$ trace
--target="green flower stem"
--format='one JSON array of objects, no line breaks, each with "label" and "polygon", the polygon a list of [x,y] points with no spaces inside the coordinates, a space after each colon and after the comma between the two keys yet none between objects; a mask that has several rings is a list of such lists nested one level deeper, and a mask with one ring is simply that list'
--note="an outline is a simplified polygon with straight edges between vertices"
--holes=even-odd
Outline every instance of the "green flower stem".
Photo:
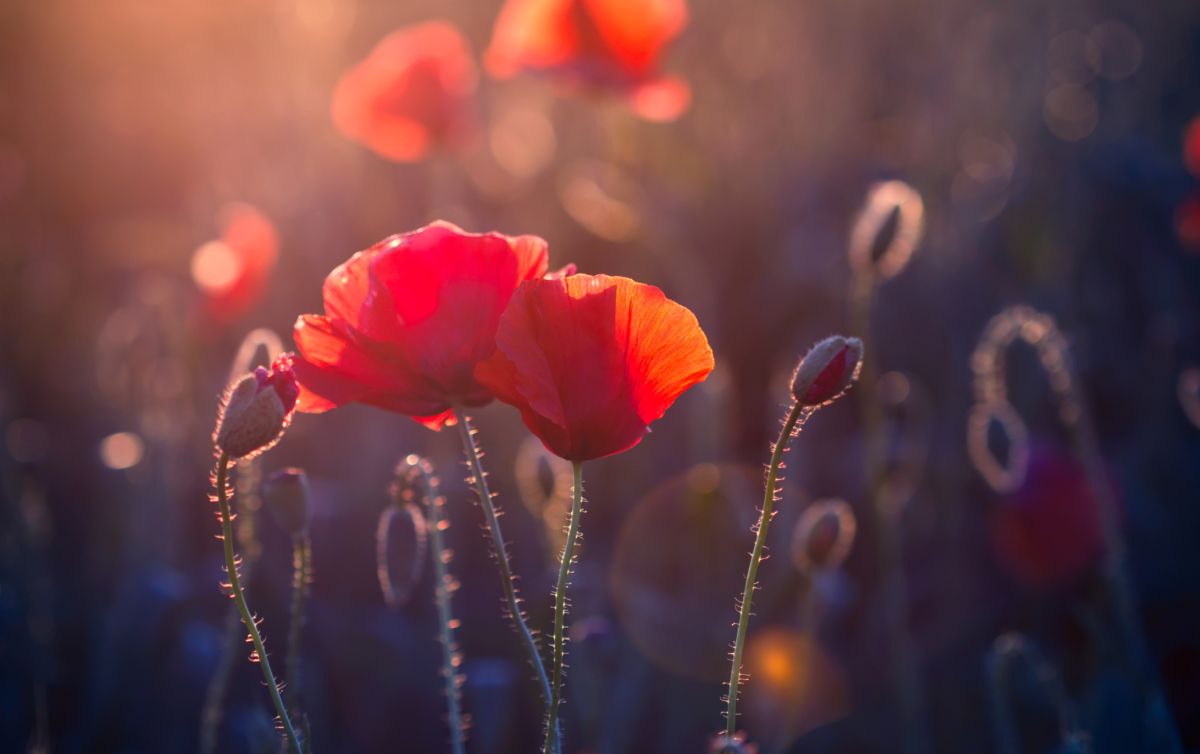
[{"label": "green flower stem", "polygon": [[305,606],[311,575],[311,563],[312,553],[310,537],[306,531],[293,535],[293,578],[288,643],[288,651],[285,663],[285,679],[284,688],[290,691],[294,703],[300,694],[300,666],[302,634],[305,621]]},{"label": "green flower stem", "polygon": [[555,604],[553,642],[553,678],[547,712],[546,739],[542,754],[550,754],[561,749],[558,719],[564,660],[564,625],[567,599],[568,579],[574,559],[579,537],[579,526],[582,510],[583,497],[582,486],[582,462],[573,462],[573,497],[566,537],[561,555],[558,579],[555,591]]},{"label": "green flower stem", "polygon": [[511,619],[526,648],[531,663],[538,676],[544,703],[548,704],[551,698],[550,684],[538,645],[526,621],[522,611],[507,553],[496,508],[487,484],[481,461],[481,454],[473,436],[473,430],[465,413],[461,408],[455,407],[454,411],[463,447],[487,522]]},{"label": "green flower stem", "polygon": [[[233,668],[241,646],[241,618],[236,604],[230,603],[225,617],[221,655],[207,689],[201,719],[199,742],[199,754],[215,754],[219,729],[224,713],[224,705]],[[241,463],[236,482],[237,515],[236,520],[237,543],[242,553],[241,576],[244,584],[249,584],[253,568],[262,550],[257,537],[257,517],[262,504],[258,494],[261,475],[259,458]],[[238,369],[233,377],[239,376],[246,370]]]},{"label": "green flower stem", "polygon": [[459,690],[458,657],[453,634],[455,624],[451,606],[451,595],[455,588],[454,580],[448,569],[450,554],[444,540],[443,498],[437,493],[429,476],[422,472],[425,495],[430,513],[430,538],[436,578],[435,599],[439,617],[439,637],[443,652],[443,672],[447,702],[448,722],[451,733],[453,754],[465,754],[464,728]]},{"label": "green flower stem", "polygon": [[[864,436],[864,461],[867,495],[875,521],[876,545],[881,571],[881,600],[888,639],[891,643],[890,653],[892,682],[900,709],[905,750],[912,754],[924,754],[929,751],[928,737],[922,718],[922,702],[912,638],[907,625],[908,588],[903,568],[901,543],[895,511],[890,511],[881,493],[886,473],[885,417],[878,396],[878,373],[873,359],[863,359],[857,391]],[[872,345],[870,322],[876,284],[874,272],[864,271],[855,276],[850,295],[852,333],[861,339],[868,348]]]},{"label": "green flower stem", "polygon": [[773,516],[773,509],[777,491],[778,474],[784,454],[790,440],[812,413],[795,400],[788,413],[774,447],[767,473],[764,497],[759,519],[756,527],[757,533],[751,556],[739,609],[739,617],[732,655],[731,669],[728,688],[726,734],[732,737],[736,731],[736,711],[741,679],[742,659],[751,611],[753,592],[756,588],[757,570],[763,557],[769,524]]},{"label": "green flower stem", "polygon": [[302,752],[298,737],[290,719],[279,688],[272,671],[262,638],[245,598],[240,582],[237,559],[233,547],[232,517],[228,493],[228,475],[230,464],[229,454],[222,452],[218,458],[216,477],[217,499],[220,509],[224,550],[230,590],[255,649],[257,658],[290,747],[295,754]]}]

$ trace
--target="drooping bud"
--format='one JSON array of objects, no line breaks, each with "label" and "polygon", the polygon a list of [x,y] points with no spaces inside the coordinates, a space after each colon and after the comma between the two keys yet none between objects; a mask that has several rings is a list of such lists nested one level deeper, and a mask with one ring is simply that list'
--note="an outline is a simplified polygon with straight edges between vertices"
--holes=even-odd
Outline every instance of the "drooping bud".
[{"label": "drooping bud", "polygon": [[863,345],[860,339],[832,336],[815,344],[799,362],[792,376],[791,393],[802,406],[817,407],[829,404],[847,391],[859,377],[863,355]]},{"label": "drooping bud", "polygon": [[290,422],[299,394],[299,388],[292,366],[292,354],[282,354],[272,364],[270,370],[260,366],[253,374],[246,375],[230,387],[223,398],[213,439],[219,449],[235,459],[252,457],[268,449],[277,442]]},{"label": "drooping bud", "polygon": [[810,504],[797,523],[792,542],[792,559],[797,568],[805,572],[831,570],[839,567],[849,554],[855,538],[857,526],[856,518],[850,506],[843,499],[823,499]]},{"label": "drooping bud", "polygon": [[710,754],[757,754],[758,748],[753,744],[746,743],[745,734],[739,732],[732,735],[722,733],[715,736],[710,740],[709,749]]},{"label": "drooping bud", "polygon": [[309,489],[306,471],[298,468],[285,468],[271,474],[264,483],[262,489],[262,496],[279,525],[294,536],[302,533],[307,530],[309,523]]},{"label": "drooping bud", "polygon": [[850,263],[855,272],[873,274],[883,278],[893,277],[905,267],[922,237],[924,229],[924,210],[922,198],[907,182],[893,180],[875,184],[870,190],[852,229],[849,250]]},{"label": "drooping bud", "polygon": [[418,504],[397,502],[386,507],[380,517],[377,530],[377,576],[385,602],[390,607],[396,607],[406,604],[423,574],[427,551],[428,527],[424,514]]}]

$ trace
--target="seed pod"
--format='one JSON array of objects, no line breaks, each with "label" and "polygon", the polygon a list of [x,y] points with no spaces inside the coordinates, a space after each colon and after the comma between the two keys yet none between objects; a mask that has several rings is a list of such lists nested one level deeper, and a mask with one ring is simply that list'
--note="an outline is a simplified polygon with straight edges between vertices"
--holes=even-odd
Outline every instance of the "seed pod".
[{"label": "seed pod", "polygon": [[422,576],[427,554],[427,539],[428,531],[425,517],[418,504],[397,502],[386,507],[380,516],[377,529],[377,575],[382,593],[387,606],[395,608],[405,604]]},{"label": "seed pod", "polygon": [[887,181],[873,185],[852,229],[849,248],[850,265],[858,274],[872,274],[884,278],[894,277],[905,267],[922,238],[924,227],[924,211],[922,198],[911,186],[901,181]]},{"label": "seed pod", "polygon": [[803,406],[816,407],[827,405],[845,393],[859,377],[863,355],[863,343],[857,338],[848,338],[841,336],[831,336],[817,343],[801,358],[794,371],[791,382],[791,393]]},{"label": "seed pod", "polygon": [[279,525],[294,536],[302,533],[307,530],[309,523],[309,488],[306,472],[301,468],[285,468],[271,474],[264,483],[262,489],[262,496]]},{"label": "seed pod", "polygon": [[290,422],[299,392],[290,354],[283,354],[273,363],[270,370],[260,366],[253,374],[246,375],[228,389],[223,397],[213,438],[217,447],[232,458],[250,458],[268,449],[277,442]]},{"label": "seed pod", "polygon": [[807,573],[838,568],[847,558],[856,535],[857,522],[851,507],[843,499],[825,499],[811,503],[798,520],[794,533],[792,547],[792,559],[797,568]]}]

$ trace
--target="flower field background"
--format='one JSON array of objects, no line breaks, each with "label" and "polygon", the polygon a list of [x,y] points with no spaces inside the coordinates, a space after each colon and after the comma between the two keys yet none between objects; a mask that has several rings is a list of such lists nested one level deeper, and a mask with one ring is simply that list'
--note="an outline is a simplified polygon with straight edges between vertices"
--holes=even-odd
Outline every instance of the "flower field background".
[{"label": "flower field background", "polygon": [[[1200,6],[1183,0],[815,1],[453,0],[7,1],[0,15],[0,752],[287,752],[286,730],[317,754],[566,752],[572,754],[1200,751]],[[282,693],[275,702],[230,600],[219,532],[228,461],[229,545]],[[547,678],[539,681],[493,554],[499,524],[524,616]],[[774,521],[755,545],[765,474],[778,435],[783,441]],[[583,461],[579,546],[564,606],[566,526]],[[555,684],[556,617],[566,642],[562,703],[549,726],[543,689]],[[738,631],[750,552],[761,550],[753,601]],[[477,465],[485,469],[499,518],[479,502]],[[736,634],[741,693],[727,704]],[[279,704],[295,719],[276,729]]]}]

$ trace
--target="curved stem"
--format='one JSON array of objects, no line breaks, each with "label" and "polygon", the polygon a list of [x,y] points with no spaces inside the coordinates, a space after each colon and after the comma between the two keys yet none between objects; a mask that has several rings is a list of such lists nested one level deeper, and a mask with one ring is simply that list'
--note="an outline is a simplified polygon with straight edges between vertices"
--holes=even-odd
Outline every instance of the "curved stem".
[{"label": "curved stem", "polygon": [[567,598],[568,579],[574,559],[579,536],[579,526],[582,510],[582,462],[573,462],[573,497],[566,537],[560,559],[559,575],[555,591],[555,603],[553,645],[553,678],[547,712],[546,739],[542,754],[548,754],[561,748],[558,721],[558,709],[560,704],[564,658],[564,627]]},{"label": "curved stem", "polygon": [[255,649],[256,654],[275,707],[291,748],[297,754],[302,752],[298,737],[289,717],[271,667],[260,632],[246,601],[239,579],[238,565],[233,546],[232,518],[228,494],[228,474],[230,463],[229,455],[222,451],[217,462],[216,484],[222,529],[222,537],[230,590]]},{"label": "curved stem", "polygon": [[763,555],[777,491],[776,486],[782,459],[791,438],[812,412],[794,400],[774,447],[767,473],[764,497],[759,519],[756,527],[757,531],[740,603],[738,625],[733,649],[728,691],[726,733],[731,737],[736,731],[736,710],[741,677],[742,658],[751,611],[752,598],[756,583],[757,571]]},{"label": "curved stem", "polygon": [[483,471],[480,452],[476,444],[468,417],[461,408],[455,407],[454,411],[464,451],[488,526],[511,619],[526,648],[531,663],[538,676],[544,703],[548,703],[551,697],[550,684],[538,646],[522,612],[500,525],[498,514]]},{"label": "curved stem", "polygon": [[300,663],[302,634],[305,621],[305,605],[311,573],[311,542],[307,532],[302,532],[293,536],[293,587],[289,626],[288,649],[285,664],[285,681],[284,686],[292,694],[293,703],[300,694]]},{"label": "curved stem", "polygon": [[432,490],[432,486],[426,476],[426,495],[431,518],[430,534],[436,579],[435,598],[439,619],[439,637],[443,653],[443,671],[453,754],[465,754],[464,729],[458,687],[459,677],[457,671],[458,659],[453,636],[454,621],[451,606],[451,594],[454,589],[454,581],[448,570],[449,551],[445,548],[442,512],[443,499]]}]

